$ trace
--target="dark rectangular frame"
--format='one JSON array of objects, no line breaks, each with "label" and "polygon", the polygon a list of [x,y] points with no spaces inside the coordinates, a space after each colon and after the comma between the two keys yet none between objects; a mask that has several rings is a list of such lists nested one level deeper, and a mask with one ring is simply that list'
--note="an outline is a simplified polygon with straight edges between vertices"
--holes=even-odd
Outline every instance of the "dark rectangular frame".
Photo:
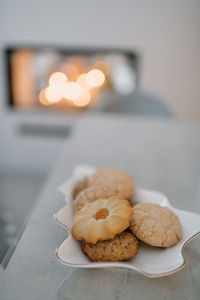
[{"label": "dark rectangular frame", "polygon": [[65,55],[74,55],[79,54],[88,55],[93,55],[98,53],[102,53],[104,54],[112,52],[126,55],[130,60],[131,61],[133,66],[136,70],[136,86],[137,88],[139,79],[138,64],[138,55],[134,52],[132,50],[115,48],[95,48],[89,47],[91,48],[77,47],[56,46],[48,45],[26,45],[22,44],[24,45],[11,46],[7,46],[4,50],[5,72],[6,82],[5,80],[6,88],[6,105],[10,108],[15,109],[13,101],[12,88],[11,65],[11,56],[14,51],[21,49],[31,49],[36,51],[42,50],[40,49],[47,50],[55,50]]}]

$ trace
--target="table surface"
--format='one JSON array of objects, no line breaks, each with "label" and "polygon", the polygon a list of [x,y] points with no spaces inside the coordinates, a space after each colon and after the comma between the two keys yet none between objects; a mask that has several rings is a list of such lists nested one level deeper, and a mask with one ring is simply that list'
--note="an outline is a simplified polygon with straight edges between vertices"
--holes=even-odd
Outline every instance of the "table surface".
[{"label": "table surface", "polygon": [[191,299],[199,299],[200,291],[200,238],[198,237],[191,241],[185,248],[183,253],[186,260],[186,266],[180,271],[170,276],[156,279],[151,279],[133,271],[121,269],[74,269],[60,264],[55,258],[55,248],[64,240],[66,233],[53,219],[53,213],[63,206],[64,200],[62,196],[56,192],[56,187],[69,176],[76,165],[82,163],[90,164],[97,167],[108,166],[120,168],[129,172],[134,178],[137,185],[142,187],[160,191],[166,194],[174,207],[200,213],[200,124],[184,124],[156,119],[137,119],[129,117],[94,116],[77,123],[73,137],[67,141],[65,148],[41,194],[24,233],[9,264],[0,281],[0,298],[5,300],[12,299],[28,300],[55,299],[140,299]]}]

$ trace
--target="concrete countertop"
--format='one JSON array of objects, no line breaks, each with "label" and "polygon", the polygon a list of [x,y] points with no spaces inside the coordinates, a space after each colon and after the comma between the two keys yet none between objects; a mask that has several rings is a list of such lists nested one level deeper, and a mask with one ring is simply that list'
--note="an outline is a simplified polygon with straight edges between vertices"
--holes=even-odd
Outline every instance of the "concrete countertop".
[{"label": "concrete countertop", "polygon": [[65,299],[150,299],[154,300],[159,299],[199,299],[200,291],[199,281],[200,275],[200,238],[198,237],[188,244],[184,250],[184,256],[186,260],[186,267],[177,273],[168,277],[156,279],[149,279],[133,271],[117,269],[73,269],[60,264],[55,258],[55,249],[65,237],[66,233],[53,219],[53,213],[63,206],[65,200],[56,191],[56,187],[71,174],[74,167],[80,163],[87,163],[97,167],[108,166],[116,167],[130,172],[138,186],[160,191],[166,194],[171,202],[175,207],[200,213],[200,124],[184,124],[156,119],[138,119],[127,117],[96,116],[80,121],[76,126],[74,136],[67,141],[65,148],[42,193],[33,212],[25,231],[3,276],[0,280],[0,299],[5,300],[18,299],[22,300]]}]

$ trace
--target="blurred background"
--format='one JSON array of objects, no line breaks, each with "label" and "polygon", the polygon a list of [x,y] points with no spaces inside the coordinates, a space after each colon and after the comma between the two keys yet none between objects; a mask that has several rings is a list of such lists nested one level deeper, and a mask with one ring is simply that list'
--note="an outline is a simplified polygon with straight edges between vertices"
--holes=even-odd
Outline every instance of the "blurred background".
[{"label": "blurred background", "polygon": [[20,234],[42,187],[66,140],[74,134],[73,130],[77,120],[90,114],[105,113],[128,115],[133,117],[170,119],[185,122],[200,122],[200,116],[200,58],[200,2],[196,0],[176,0],[172,1],[152,0],[96,1],[92,0],[78,1],[48,1],[2,0],[0,5],[0,146],[0,260],[4,269]]}]

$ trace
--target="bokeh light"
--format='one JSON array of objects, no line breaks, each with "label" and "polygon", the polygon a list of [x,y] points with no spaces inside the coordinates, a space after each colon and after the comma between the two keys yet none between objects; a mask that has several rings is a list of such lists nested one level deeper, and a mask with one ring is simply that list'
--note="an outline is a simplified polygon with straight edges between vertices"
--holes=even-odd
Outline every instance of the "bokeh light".
[{"label": "bokeh light", "polygon": [[81,86],[84,90],[85,89],[89,90],[93,87],[92,86],[88,84],[86,79],[87,73],[83,73],[77,78],[77,81]]},{"label": "bokeh light", "polygon": [[52,103],[55,103],[60,101],[63,97],[63,95],[62,91],[58,85],[54,85],[47,87],[45,93],[45,95],[48,101]]},{"label": "bokeh light", "polygon": [[86,80],[87,84],[88,84],[92,87],[99,87],[103,84],[105,80],[105,76],[103,72],[97,69],[92,69],[94,70],[89,71],[86,76]]},{"label": "bokeh light", "polygon": [[41,104],[45,105],[49,105],[52,103],[48,101],[45,94],[46,92],[46,88],[44,89],[42,89],[39,95],[39,99]]},{"label": "bokeh light", "polygon": [[41,104],[48,105],[59,102],[64,99],[67,100],[65,103],[70,106],[84,107],[88,105],[88,104],[92,105],[99,96],[96,93],[99,89],[96,88],[102,86],[105,81],[105,74],[109,71],[107,65],[102,61],[97,61],[95,67],[87,73],[86,69],[85,61],[81,61],[82,57],[75,57],[74,60],[67,63],[62,67],[61,71],[52,73],[49,78],[49,86],[41,91],[39,95],[39,99]]},{"label": "bokeh light", "polygon": [[64,73],[60,72],[56,72],[52,74],[49,79],[49,84],[50,86],[55,85],[57,85],[62,86],[66,84],[68,79],[66,75]]},{"label": "bokeh light", "polygon": [[65,87],[64,92],[64,97],[69,100],[73,101],[79,98],[81,94],[82,90],[82,89],[79,83],[75,82],[71,82],[73,81],[69,82],[68,82]]},{"label": "bokeh light", "polygon": [[71,81],[75,81],[79,75],[80,73],[80,71],[77,65],[70,63],[66,63],[62,68],[61,70],[66,74],[67,74],[67,76]]},{"label": "bokeh light", "polygon": [[76,99],[73,100],[74,105],[78,106],[79,107],[83,107],[88,105],[91,99],[91,96],[89,91],[85,89],[82,89],[80,96]]},{"label": "bokeh light", "polygon": [[100,60],[96,61],[93,65],[93,68],[96,69],[97,69],[103,72],[105,74],[103,75],[108,75],[110,72],[110,66],[106,61],[102,60]]}]

